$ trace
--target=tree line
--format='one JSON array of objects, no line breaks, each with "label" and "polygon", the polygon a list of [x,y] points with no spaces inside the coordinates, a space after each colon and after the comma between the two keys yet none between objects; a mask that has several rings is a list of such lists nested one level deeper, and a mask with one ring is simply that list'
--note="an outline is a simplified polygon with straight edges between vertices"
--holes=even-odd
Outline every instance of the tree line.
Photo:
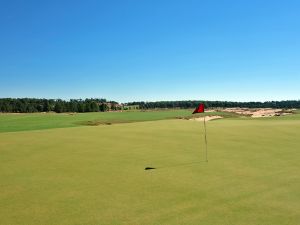
[{"label": "tree line", "polygon": [[86,100],[78,99],[72,99],[68,101],[59,99],[47,99],[25,98],[2,98],[0,101],[0,112],[19,113],[47,112],[53,111],[58,113],[69,112],[77,112],[81,113],[86,112],[102,112],[110,110],[117,110],[121,108],[118,103],[114,101],[108,101],[105,99],[84,99]]},{"label": "tree line", "polygon": [[288,108],[286,109],[295,108],[300,108],[300,100],[275,101],[257,102],[243,102],[221,101],[191,101],[187,100],[189,101],[168,101],[146,102],[131,102],[126,104],[129,105],[139,105],[140,109],[153,109],[176,108],[193,108],[197,107],[200,102],[204,103],[206,107],[216,108],[220,107],[221,108],[231,108],[235,107],[248,108]]},{"label": "tree line", "polygon": [[113,101],[108,101],[105,99],[92,98],[83,100],[79,99],[64,100],[58,99],[47,99],[25,98],[0,98],[0,112],[15,113],[49,112],[53,111],[58,113],[69,112],[77,112],[81,113],[88,112],[104,112],[110,110],[125,110],[131,107],[127,106],[139,106],[138,108],[143,110],[152,109],[161,109],[184,108],[195,108],[200,102],[204,103],[206,107],[217,108],[229,108],[233,107],[254,108],[300,108],[300,100],[275,101],[259,102],[242,102],[220,101],[168,101],[146,102],[131,102],[121,105],[117,102]]}]

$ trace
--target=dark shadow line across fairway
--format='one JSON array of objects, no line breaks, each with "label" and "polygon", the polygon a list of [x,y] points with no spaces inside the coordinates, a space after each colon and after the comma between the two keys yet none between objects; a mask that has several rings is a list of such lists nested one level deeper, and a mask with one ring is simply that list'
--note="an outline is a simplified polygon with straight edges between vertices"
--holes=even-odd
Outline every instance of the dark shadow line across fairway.
[{"label": "dark shadow line across fairway", "polygon": [[165,169],[170,168],[179,167],[192,165],[200,163],[207,163],[207,161],[203,160],[205,161],[199,161],[195,162],[185,163],[177,164],[168,166],[158,167],[145,167],[145,170]]}]

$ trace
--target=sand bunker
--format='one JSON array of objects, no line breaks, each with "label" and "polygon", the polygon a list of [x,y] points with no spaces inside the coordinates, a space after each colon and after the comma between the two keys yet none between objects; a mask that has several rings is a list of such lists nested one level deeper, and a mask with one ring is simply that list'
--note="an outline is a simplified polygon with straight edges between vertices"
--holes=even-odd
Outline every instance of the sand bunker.
[{"label": "sand bunker", "polygon": [[252,108],[254,109],[246,108],[227,108],[221,111],[230,112],[236,113],[241,115],[250,116],[254,118],[265,117],[279,116],[288,115],[292,113],[292,111],[286,112],[285,111],[281,109],[263,108]]},{"label": "sand bunker", "polygon": [[[220,119],[224,117],[219,116],[205,116],[205,121],[215,120],[216,119]],[[203,121],[204,121],[204,117],[201,117],[197,118],[192,118],[189,120],[200,121],[198,122]]]}]

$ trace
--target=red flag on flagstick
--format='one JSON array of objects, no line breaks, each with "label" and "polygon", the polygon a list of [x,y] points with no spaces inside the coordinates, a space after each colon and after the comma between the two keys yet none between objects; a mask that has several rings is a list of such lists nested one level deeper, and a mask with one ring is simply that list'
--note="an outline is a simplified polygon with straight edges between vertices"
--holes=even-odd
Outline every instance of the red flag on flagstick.
[{"label": "red flag on flagstick", "polygon": [[204,113],[204,104],[202,103],[201,102],[197,108],[196,108],[192,114],[199,113]]},{"label": "red flag on flagstick", "polygon": [[[203,120],[204,122],[204,127],[205,137],[204,135],[205,141],[205,154],[206,162],[208,162],[208,158],[207,145],[206,129],[205,117],[205,115]],[[198,107],[194,110],[193,114],[200,113],[204,113],[204,108],[205,108],[203,103],[200,103]]]}]

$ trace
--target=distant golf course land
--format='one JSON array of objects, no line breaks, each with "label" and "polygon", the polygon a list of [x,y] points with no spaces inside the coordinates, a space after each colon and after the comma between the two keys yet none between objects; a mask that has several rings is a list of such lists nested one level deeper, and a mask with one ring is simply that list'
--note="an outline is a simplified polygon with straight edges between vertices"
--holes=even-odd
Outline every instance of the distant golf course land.
[{"label": "distant golf course land", "polygon": [[[24,114],[0,114],[0,224],[7,225],[42,225],[98,224],[111,225],[157,225],[161,224],[186,225],[298,225],[300,220],[300,110],[291,115],[263,118],[252,118],[225,112],[213,112],[199,115],[219,115],[225,118],[207,122],[208,154],[208,162],[205,162],[204,152],[203,123],[185,119],[191,117],[191,110],[164,110],[162,111],[141,111],[69,114],[42,113]],[[157,168],[149,171],[143,170],[147,166]]]},{"label": "distant golf course land", "polygon": [[[192,117],[191,113],[192,109],[190,110],[160,110],[138,111],[110,112],[79,113],[60,113],[62,114],[54,113],[20,113],[22,114],[6,113],[0,114],[0,132],[10,132],[32,130],[37,130],[58,128],[73,127],[88,125],[99,125],[137,122],[181,118],[187,118]],[[212,113],[205,113],[205,115],[220,115],[226,117],[232,117],[235,115],[231,113],[221,112],[214,112]],[[201,113],[199,116],[204,116]]]}]

